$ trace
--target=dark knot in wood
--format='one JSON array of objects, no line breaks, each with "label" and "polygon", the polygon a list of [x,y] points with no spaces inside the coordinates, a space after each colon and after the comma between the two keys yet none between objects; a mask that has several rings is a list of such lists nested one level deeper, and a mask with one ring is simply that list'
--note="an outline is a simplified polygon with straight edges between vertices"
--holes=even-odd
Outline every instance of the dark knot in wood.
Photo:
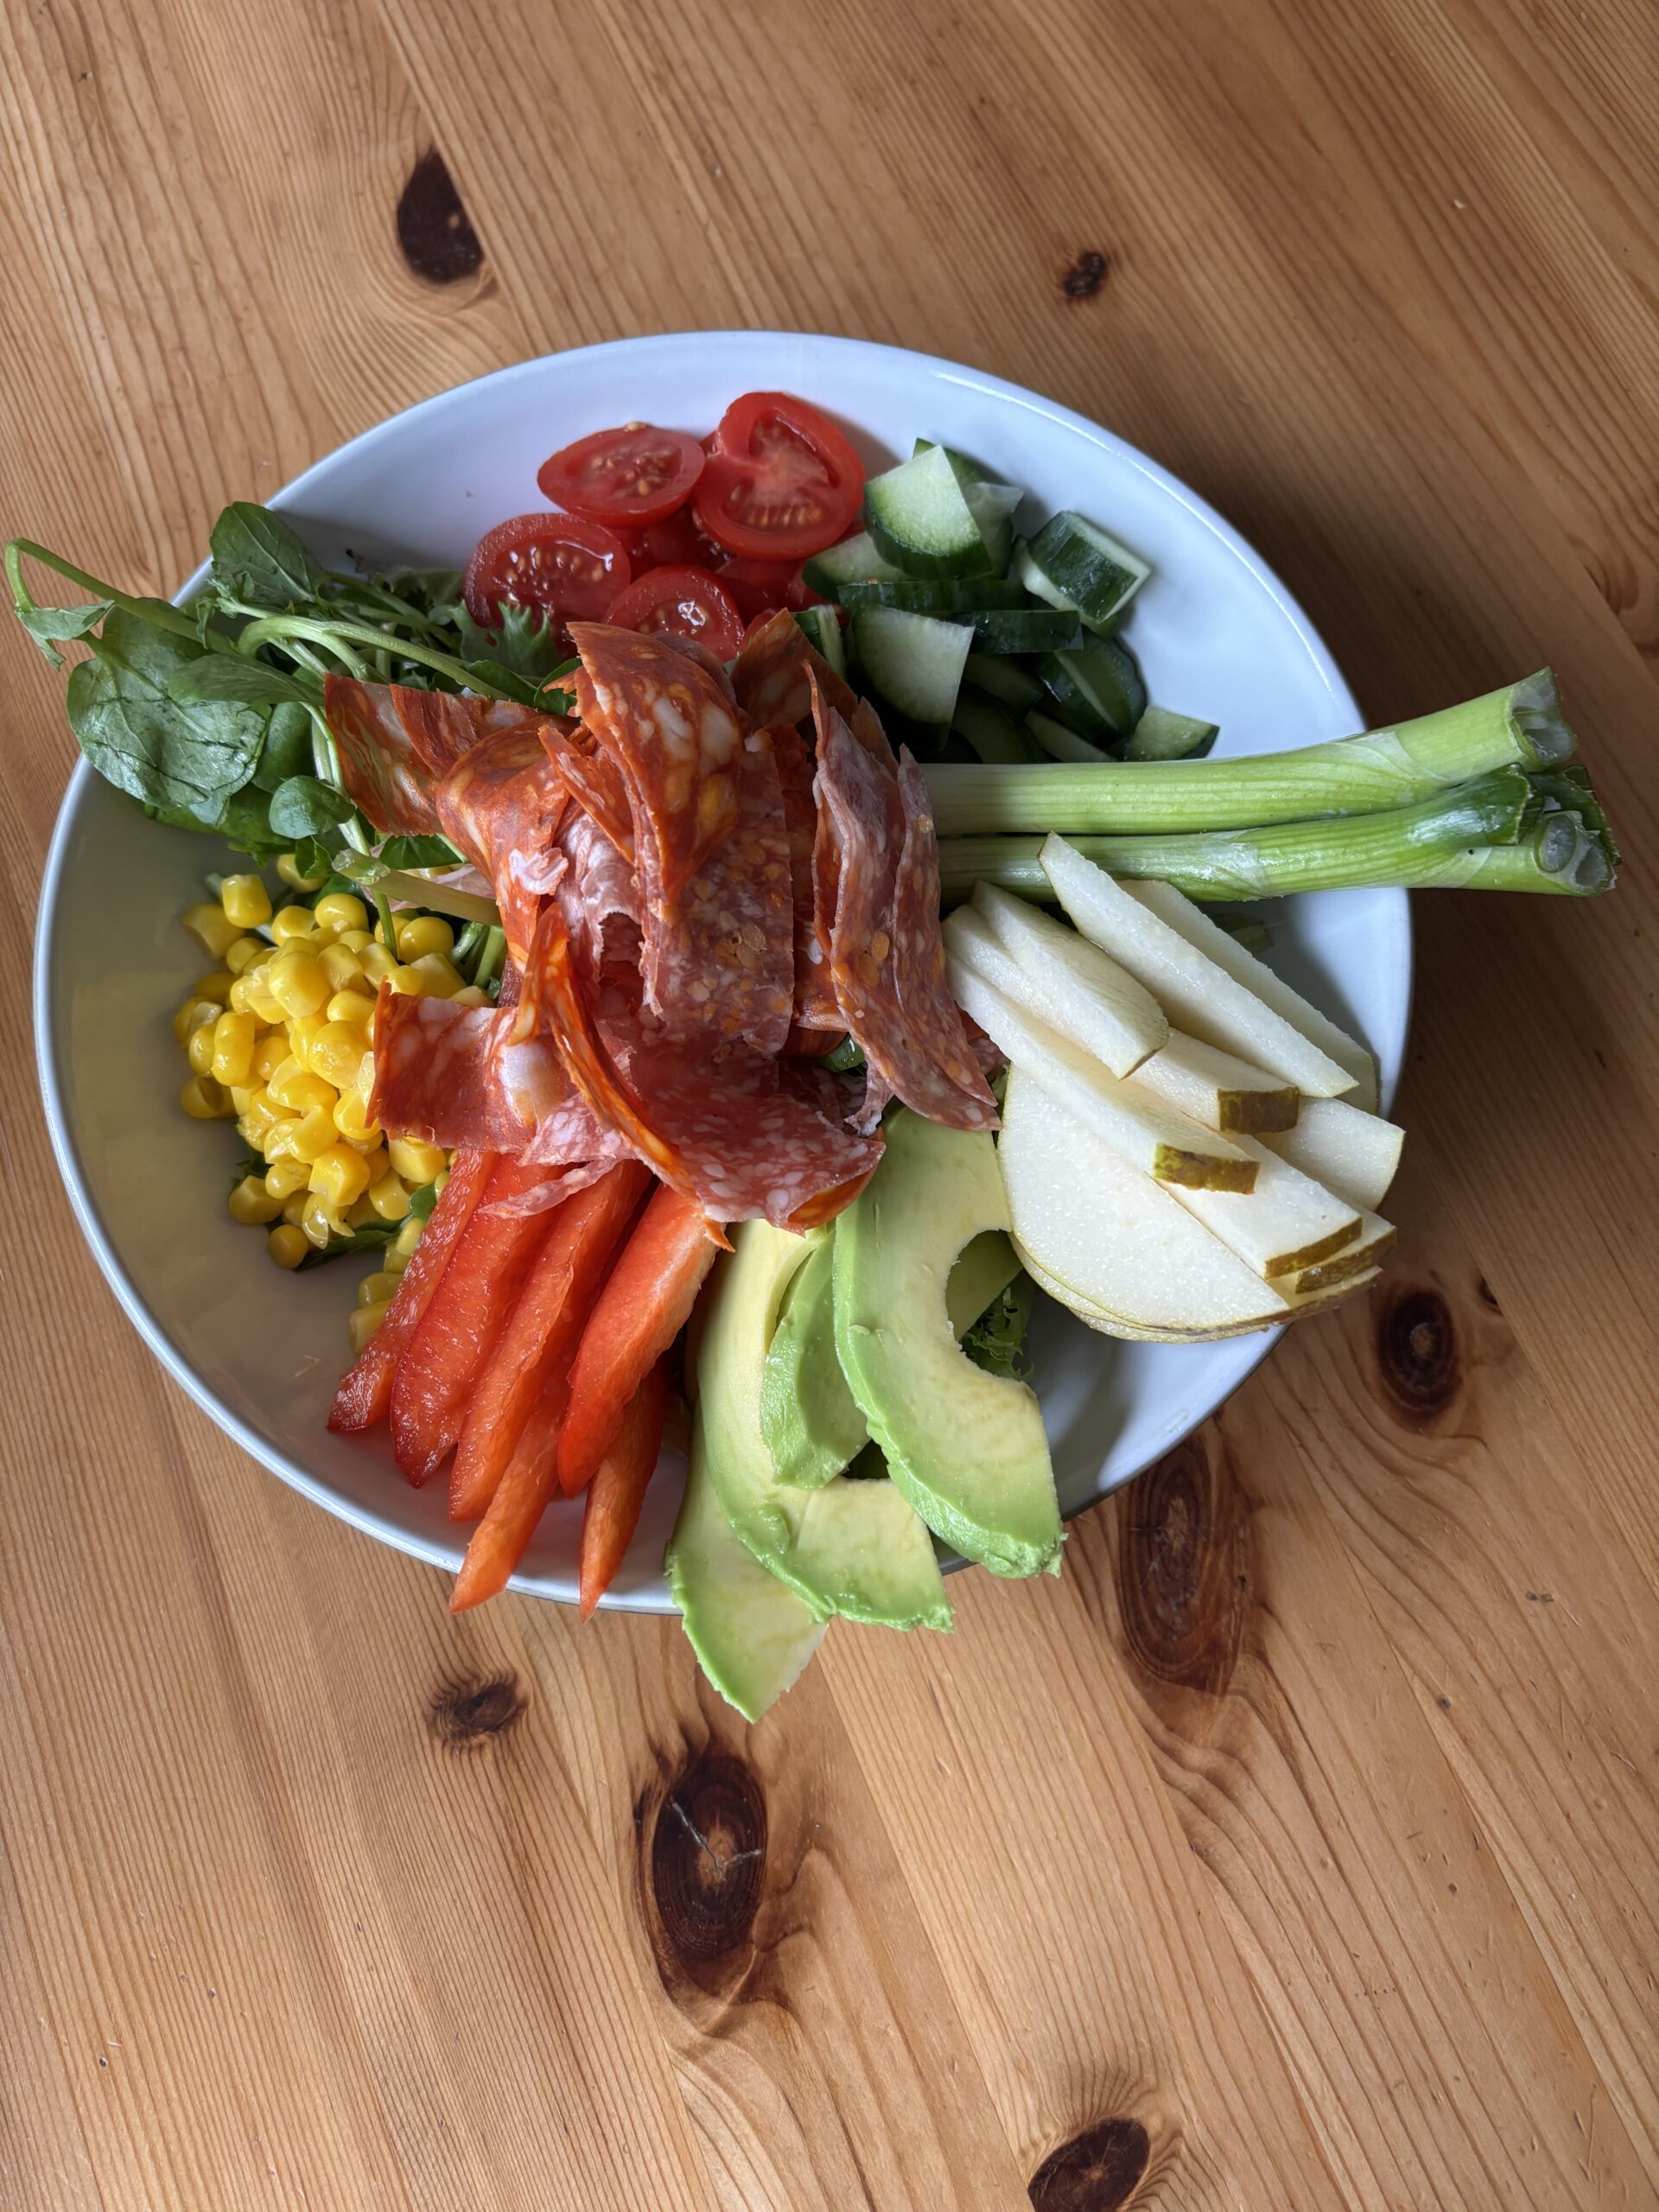
[{"label": "dark knot in wood", "polygon": [[761,1897],[767,1844],[766,1798],[750,1769],[740,1759],[710,1749],[694,1758],[670,1784],[658,1808],[649,1842],[649,1882],[664,1967],[707,1967],[747,1948]]},{"label": "dark knot in wood", "polygon": [[1224,1452],[1201,1433],[1189,1438],[1147,1471],[1123,1495],[1116,1566],[1119,1609],[1129,1654],[1150,1681],[1218,1697],[1225,1690],[1236,1662],[1250,1592],[1248,1510]]},{"label": "dark knot in wood", "polygon": [[1461,1380],[1461,1363],[1451,1312],[1444,1298],[1433,1288],[1401,1286],[1383,1303],[1377,1325],[1377,1353],[1384,1387],[1398,1410],[1413,1421],[1428,1422],[1444,1412],[1456,1397]]},{"label": "dark knot in wood", "polygon": [[1141,2121],[1131,2117],[1115,2117],[1095,2124],[1052,2152],[1030,2181],[1028,2195],[1038,2212],[1116,2212],[1130,2202],[1147,2170],[1150,2152],[1149,2134]]},{"label": "dark knot in wood", "polygon": [[432,1696],[429,1709],[429,1725],[438,1745],[454,1752],[467,1752],[507,1735],[520,1721],[528,1708],[528,1697],[516,1676],[509,1672],[490,1676],[462,1676],[442,1681]]},{"label": "dark knot in wood", "polygon": [[435,284],[453,283],[475,274],[483,261],[482,247],[442,156],[434,148],[421,156],[408,178],[397,208],[396,230],[401,252],[414,275]]},{"label": "dark knot in wood", "polygon": [[1075,301],[1093,297],[1101,289],[1109,271],[1109,258],[1102,252],[1089,250],[1077,255],[1061,279],[1060,288],[1065,299]]}]

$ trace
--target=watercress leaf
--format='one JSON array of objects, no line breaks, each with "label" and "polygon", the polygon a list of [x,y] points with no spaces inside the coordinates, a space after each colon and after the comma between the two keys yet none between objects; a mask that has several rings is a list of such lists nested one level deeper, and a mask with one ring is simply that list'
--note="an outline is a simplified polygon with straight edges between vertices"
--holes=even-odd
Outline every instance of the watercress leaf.
[{"label": "watercress leaf", "polygon": [[251,502],[236,502],[224,509],[214,526],[210,539],[214,583],[225,596],[275,610],[312,606],[320,599],[327,574],[287,523],[266,508]]},{"label": "watercress leaf", "polygon": [[182,703],[228,699],[257,705],[303,703],[311,695],[296,678],[257,660],[238,654],[211,652],[181,667],[168,683],[169,696]]},{"label": "watercress leaf", "polygon": [[[296,873],[308,882],[326,879],[332,874],[334,849],[338,840],[302,836],[291,847]],[[354,886],[346,883],[346,889],[355,889]]]},{"label": "watercress leaf", "polygon": [[417,1188],[410,1193],[410,1211],[414,1217],[424,1221],[429,1218],[436,1205],[439,1195],[435,1184],[429,1184]]},{"label": "watercress leaf", "polygon": [[1031,1364],[1024,1349],[1035,1287],[1032,1279],[1022,1268],[966,1333],[962,1341],[963,1351],[976,1365],[1004,1379],[1021,1379]]},{"label": "watercress leaf", "polygon": [[417,836],[396,835],[386,838],[377,850],[376,857],[388,868],[399,869],[445,868],[462,866],[462,858],[445,839],[436,835]]},{"label": "watercress leaf", "polygon": [[100,775],[147,804],[189,811],[206,822],[214,822],[228,796],[247,781],[264,738],[264,713],[238,701],[176,702],[168,688],[181,668],[203,656],[199,645],[115,607],[92,643],[93,656],[71,671],[67,701],[68,720],[84,753]]},{"label": "watercress leaf", "polygon": [[18,617],[54,669],[63,667],[63,657],[56,649],[57,643],[84,638],[109,615],[113,603],[104,600],[71,607],[17,607]]},{"label": "watercress leaf", "polygon": [[296,1272],[303,1272],[354,1254],[360,1255],[382,1251],[389,1245],[397,1232],[397,1224],[376,1222],[359,1228],[347,1239],[333,1241],[324,1248],[312,1248],[300,1262]]},{"label": "watercress leaf", "polygon": [[354,803],[335,785],[308,774],[297,774],[286,779],[269,798],[270,830],[278,836],[291,839],[320,836],[349,817]]},{"label": "watercress leaf", "polygon": [[500,609],[502,622],[500,634],[488,657],[535,683],[543,682],[567,660],[564,645],[542,610],[505,601]]},{"label": "watercress leaf", "polygon": [[536,704],[537,685],[494,660],[469,660],[464,664],[475,688],[497,693],[526,706]]},{"label": "watercress leaf", "polygon": [[276,705],[271,711],[264,747],[252,779],[264,791],[273,792],[290,777],[309,772],[315,761],[311,716],[305,708],[291,702]]},{"label": "watercress leaf", "polygon": [[264,795],[251,785],[229,796],[209,819],[195,810],[145,804],[144,811],[151,819],[200,834],[223,838],[241,850],[264,860],[287,849],[286,841],[275,837],[270,830]]}]

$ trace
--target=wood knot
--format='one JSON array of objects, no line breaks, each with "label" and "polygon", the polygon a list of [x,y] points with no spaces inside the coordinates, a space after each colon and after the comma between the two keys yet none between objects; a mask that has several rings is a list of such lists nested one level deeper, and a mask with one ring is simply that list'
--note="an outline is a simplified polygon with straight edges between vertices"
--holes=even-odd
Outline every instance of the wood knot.
[{"label": "wood knot", "polygon": [[1217,1697],[1225,1691],[1236,1662],[1251,1586],[1248,1510],[1227,1458],[1217,1443],[1207,1450],[1204,1433],[1189,1438],[1141,1476],[1123,1494],[1116,1558],[1118,1606],[1129,1654],[1150,1681]]},{"label": "wood knot", "polygon": [[482,264],[483,250],[442,156],[433,148],[419,157],[399,197],[395,225],[401,252],[414,275],[435,285],[453,283],[474,275]]},{"label": "wood knot", "polygon": [[1393,1290],[1382,1303],[1377,1324],[1377,1353],[1384,1387],[1398,1410],[1411,1421],[1427,1423],[1443,1413],[1456,1397],[1461,1380],[1461,1364],[1451,1311],[1443,1297],[1434,1289],[1402,1287]]},{"label": "wood knot", "polygon": [[668,1784],[646,1839],[646,1871],[660,1967],[671,1986],[676,1967],[705,1987],[709,1985],[709,1968],[738,1963],[741,1972],[747,1964],[750,1936],[762,1896],[767,1845],[767,1818],[765,1797],[749,1766],[735,1757],[709,1748],[696,1757]]},{"label": "wood knot", "polygon": [[1129,2202],[1145,2174],[1150,2154],[1150,2140],[1145,2125],[1132,2117],[1109,2118],[1086,2129],[1050,2154],[1031,2180],[1027,2194],[1037,2212],[1115,2212]]},{"label": "wood knot", "polygon": [[1063,295],[1067,300],[1077,301],[1092,297],[1101,289],[1109,270],[1108,257],[1097,251],[1086,251],[1077,256],[1061,279],[1060,287]]},{"label": "wood knot", "polygon": [[528,1708],[528,1697],[514,1674],[507,1672],[486,1677],[462,1676],[442,1682],[430,1700],[428,1722],[435,1739],[444,1749],[459,1753],[475,1751],[486,1744],[506,1736],[521,1720]]}]

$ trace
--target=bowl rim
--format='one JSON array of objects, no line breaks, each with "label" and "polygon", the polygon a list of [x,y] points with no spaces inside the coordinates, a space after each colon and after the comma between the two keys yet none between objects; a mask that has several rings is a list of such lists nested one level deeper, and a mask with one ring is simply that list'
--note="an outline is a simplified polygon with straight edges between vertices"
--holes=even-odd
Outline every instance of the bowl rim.
[{"label": "bowl rim", "polygon": [[[797,344],[851,358],[875,354],[905,364],[920,378],[956,385],[1052,422],[1148,479],[1222,543],[1272,600],[1337,702],[1346,709],[1357,730],[1363,726],[1357,704],[1323,639],[1284,582],[1236,528],[1171,471],[1092,418],[1027,387],[946,357],[837,334],[758,328],[645,334],[542,354],[482,372],[387,416],[320,456],[263,502],[279,512],[302,504],[313,482],[347,452],[363,453],[416,417],[434,420],[482,386],[505,387],[543,371],[549,361],[610,356],[631,364],[655,353],[724,353],[753,344]],[[37,897],[31,994],[37,1073],[51,1148],[79,1227],[127,1318],[161,1365],[209,1419],[262,1466],[304,1497],[367,1536],[429,1564],[453,1570],[453,1547],[444,1546],[341,1494],[253,1429],[208,1388],[138,1292],[100,1215],[69,1125],[53,1008],[56,915],[69,849],[95,774],[85,758],[76,758],[56,817]],[[1401,1057],[1409,1033],[1415,988],[1415,951],[1408,893],[1395,889],[1403,967]],[[1161,1456],[1220,1409],[1275,1347],[1283,1326],[1261,1332],[1250,1357],[1218,1399],[1153,1457]],[[677,1611],[664,1586],[607,1593],[600,1603],[609,1610],[660,1615]],[[507,1586],[517,1593],[571,1604],[575,1592],[549,1587],[549,1577],[513,1575]],[[1144,1472],[1150,1459],[1069,1508],[1072,1518]],[[209,566],[204,561],[173,594],[179,604],[205,583]],[[1401,1070],[1383,1069],[1380,1111],[1390,1110]]]}]

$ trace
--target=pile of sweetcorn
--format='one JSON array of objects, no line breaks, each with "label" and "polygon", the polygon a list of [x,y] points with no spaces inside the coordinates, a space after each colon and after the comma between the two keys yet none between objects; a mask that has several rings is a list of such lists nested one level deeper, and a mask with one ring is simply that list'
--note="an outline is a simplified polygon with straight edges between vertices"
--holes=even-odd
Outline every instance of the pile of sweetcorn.
[{"label": "pile of sweetcorn", "polygon": [[287,1269],[374,1223],[401,1224],[362,1286],[350,1325],[354,1351],[360,1351],[378,1328],[421,1232],[410,1203],[416,1191],[446,1181],[448,1157],[441,1148],[410,1139],[387,1138],[366,1111],[372,1083],[376,990],[384,979],[397,991],[483,1004],[484,991],[467,984],[449,957],[455,943],[448,923],[430,913],[394,917],[392,946],[360,899],[346,891],[317,892],[285,855],[276,866],[293,897],[275,906],[264,880],[255,873],[224,878],[217,900],[192,906],[181,919],[217,965],[196,981],[173,1020],[191,1070],[179,1096],[184,1112],[200,1120],[231,1119],[264,1172],[246,1173],[232,1189],[227,1205],[236,1221],[266,1227],[270,1258]]}]

